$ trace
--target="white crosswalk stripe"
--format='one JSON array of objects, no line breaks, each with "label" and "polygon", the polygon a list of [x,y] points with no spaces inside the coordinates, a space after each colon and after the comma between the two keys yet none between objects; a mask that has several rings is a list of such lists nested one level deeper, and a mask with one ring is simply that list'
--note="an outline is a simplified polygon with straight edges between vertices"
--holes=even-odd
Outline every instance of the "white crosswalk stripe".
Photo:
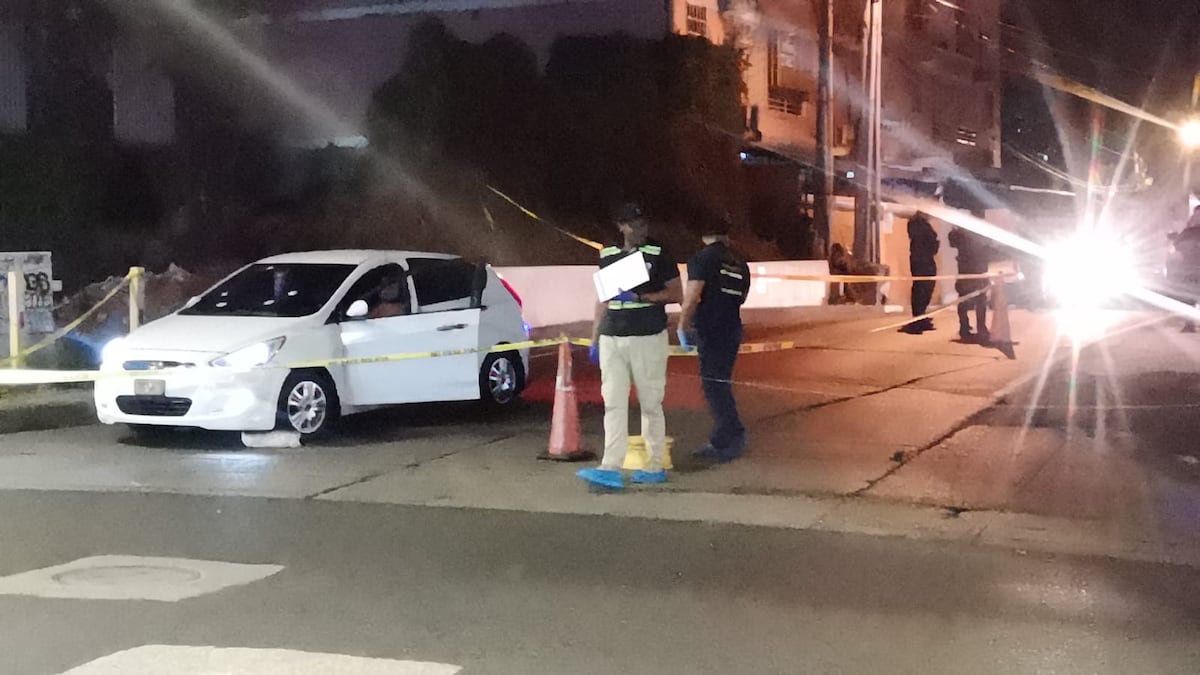
[{"label": "white crosswalk stripe", "polygon": [[461,670],[460,666],[438,663],[361,657],[280,649],[231,648],[156,645],[147,645],[115,653],[66,671],[61,675],[229,675],[454,675]]}]

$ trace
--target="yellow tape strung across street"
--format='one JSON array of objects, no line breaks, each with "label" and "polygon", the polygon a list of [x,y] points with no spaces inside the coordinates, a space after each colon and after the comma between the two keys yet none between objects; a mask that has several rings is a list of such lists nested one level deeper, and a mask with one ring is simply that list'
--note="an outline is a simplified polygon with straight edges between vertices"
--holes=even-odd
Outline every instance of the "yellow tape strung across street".
[{"label": "yellow tape strung across street", "polygon": [[86,311],[82,315],[30,347],[13,356],[0,360],[0,366],[6,366],[13,363],[22,361],[29,356],[51,345],[77,328],[113,298],[121,291],[128,286],[134,273],[130,273],[125,276],[118,285],[114,288],[94,306]]},{"label": "yellow tape strung across street", "polygon": [[269,367],[292,369],[311,368],[341,365],[354,365],[391,362],[472,354],[499,353],[554,346],[567,342],[567,337],[503,344],[488,348],[402,353],[369,357],[349,357],[293,363]]},{"label": "yellow tape strung across street", "polygon": [[[349,357],[265,365],[258,368],[286,370],[344,365],[356,365],[475,354],[498,353],[545,347],[556,346],[569,340],[565,337],[551,339],[504,344],[488,348],[401,353],[367,357]],[[95,382],[102,379],[125,378],[142,378],[180,373],[197,374],[198,367],[174,367],[176,368],[127,371],[76,370],[16,369],[0,370],[0,385],[58,384]]]},{"label": "yellow tape strung across street", "polygon": [[992,289],[989,286],[982,289],[958,298],[953,302],[940,308],[917,317],[908,318],[901,322],[874,329],[869,332],[876,333],[893,330],[924,319],[932,317],[955,308],[962,303],[980,296]]},{"label": "yellow tape strung across street", "polygon": [[561,234],[598,251],[602,250],[605,247],[599,243],[574,234],[544,219],[532,211],[528,209],[501,191],[489,185],[486,188],[500,197],[523,213],[536,221],[546,225],[556,230]]},{"label": "yellow tape strung across street", "polygon": [[[291,369],[382,363],[473,354],[498,353],[558,346],[563,343],[590,348],[592,339],[564,337],[505,344],[487,348],[399,353],[368,357],[347,357],[268,365],[262,368]],[[83,383],[112,378],[143,378],[153,375],[168,375],[172,373],[197,373],[194,367],[156,370],[118,371],[83,370],[71,371],[36,369],[0,369],[0,385],[22,385]],[[128,275],[123,282],[86,313],[30,349],[22,353],[23,357],[40,349],[73,330],[125,287],[131,279]],[[792,340],[743,344],[739,350],[740,354],[757,354],[801,349],[807,347]],[[871,333],[893,330],[909,323],[945,312],[988,291],[989,287],[964,296],[952,303],[920,317],[908,318],[901,322],[872,330]],[[671,346],[670,356],[698,356],[697,350],[685,350],[677,346]],[[958,278],[991,278],[1002,275],[966,275]]]},{"label": "yellow tape strung across street", "polygon": [[1003,273],[988,273],[953,275],[917,276],[825,275],[784,275],[752,274],[752,280],[761,280],[765,279],[793,281],[809,281],[831,283],[869,283],[922,281],[976,280],[995,279],[1001,277]]}]

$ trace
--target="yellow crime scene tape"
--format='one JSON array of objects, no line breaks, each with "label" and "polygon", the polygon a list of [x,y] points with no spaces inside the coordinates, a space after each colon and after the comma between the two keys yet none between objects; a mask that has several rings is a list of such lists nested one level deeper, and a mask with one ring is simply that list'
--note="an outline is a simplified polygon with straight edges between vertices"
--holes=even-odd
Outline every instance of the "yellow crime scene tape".
[{"label": "yellow crime scene tape", "polygon": [[752,279],[757,280],[765,280],[808,281],[832,283],[872,283],[922,281],[978,280],[994,279],[1001,277],[1003,273],[987,273],[948,275],[920,276],[845,275],[798,275],[752,274]]},{"label": "yellow crime scene tape", "polygon": [[15,363],[20,363],[33,354],[39,352],[76,329],[114,298],[117,294],[128,286],[135,275],[140,272],[132,271],[121,280],[119,284],[101,299],[98,303],[74,320],[30,347],[15,355],[0,359],[0,366],[5,366]]},{"label": "yellow crime scene tape", "polygon": [[[404,361],[409,360],[479,354],[510,352],[558,345],[568,341],[566,337],[504,344],[484,348],[397,353],[367,357],[345,357],[259,366],[253,369],[276,369],[285,370]],[[57,384],[93,382],[104,379],[127,378],[143,378],[153,375],[166,375],[182,373],[194,374],[198,372],[197,367],[174,367],[165,369],[125,370],[76,370],[14,369],[0,370],[0,385]]]},{"label": "yellow crime scene tape", "polygon": [[486,188],[503,199],[520,211],[534,220],[550,227],[562,234],[597,251],[603,250],[604,246],[599,243],[577,235],[558,226],[543,218],[531,210],[522,205],[501,191],[489,185]]}]

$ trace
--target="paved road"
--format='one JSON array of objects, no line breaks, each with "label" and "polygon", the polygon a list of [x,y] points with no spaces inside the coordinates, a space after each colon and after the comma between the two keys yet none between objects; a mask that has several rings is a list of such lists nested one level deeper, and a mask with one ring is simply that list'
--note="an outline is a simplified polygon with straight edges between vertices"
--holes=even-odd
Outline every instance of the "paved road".
[{"label": "paved road", "polygon": [[[0,673],[50,675],[143,644],[289,650],[457,665],[466,673],[1183,673],[1200,670],[1200,577],[1191,569],[1093,559],[1055,558],[886,538],[610,518],[259,499],[154,495],[8,492],[0,496],[0,574],[7,575],[100,554],[154,556],[277,565],[284,569],[264,579],[178,602],[56,599],[0,595]],[[169,673],[182,663],[167,653],[150,672]],[[97,576],[101,585],[115,586],[114,578]],[[143,588],[154,580],[134,577]]]},{"label": "paved road", "polygon": [[[256,675],[463,673],[1200,673],[1200,577],[1194,568],[1105,557],[1053,556],[1003,537],[1004,516],[973,521],[971,509],[1010,509],[1092,520],[1138,502],[1124,485],[1158,488],[1145,474],[1189,485],[1178,437],[1193,427],[1163,399],[1189,404],[1200,343],[1152,327],[1082,355],[1075,400],[1126,405],[1103,415],[1073,415],[1071,431],[1056,418],[1065,372],[1051,369],[1031,429],[1022,426],[1033,389],[1018,390],[1007,406],[978,415],[997,388],[1038,365],[1049,348],[1031,315],[1013,318],[1023,334],[1016,363],[938,332],[919,337],[861,333],[849,340],[834,326],[806,332],[804,350],[748,357],[739,367],[740,391],[757,440],[746,461],[701,472],[683,462],[669,493],[588,497],[566,467],[531,460],[546,438],[547,404],[539,397],[510,416],[480,418],[471,406],[419,406],[362,417],[338,439],[299,451],[247,451],[230,435],[181,433],[137,443],[121,429],[90,427],[0,436],[0,675],[173,673],[252,672]],[[669,421],[683,448],[702,440],[705,426],[688,361],[675,362]],[[811,490],[856,493],[868,486],[867,517],[848,527],[842,507],[785,495]],[[932,510],[919,522],[895,500],[968,508],[960,519]],[[915,530],[936,527],[958,534],[952,540],[922,541]],[[1179,532],[1191,501],[1179,500],[1171,524]],[[584,428],[598,434],[598,410],[588,409]],[[963,415],[976,421],[943,439]],[[581,365],[581,391],[587,398],[589,370]],[[891,458],[897,448],[913,452],[898,464]],[[1011,454],[1016,437],[1029,451]]]}]

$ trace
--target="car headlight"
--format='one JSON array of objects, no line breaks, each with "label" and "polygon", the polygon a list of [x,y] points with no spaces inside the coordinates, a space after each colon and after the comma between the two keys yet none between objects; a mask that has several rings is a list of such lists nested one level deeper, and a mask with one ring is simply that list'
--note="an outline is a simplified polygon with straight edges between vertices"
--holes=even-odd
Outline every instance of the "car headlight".
[{"label": "car headlight", "polygon": [[286,337],[279,337],[270,340],[254,344],[225,355],[210,362],[211,366],[223,368],[248,369],[261,366],[270,362],[286,342]]},{"label": "car headlight", "polygon": [[123,360],[125,338],[121,337],[117,337],[105,344],[101,351],[101,367],[109,366]]}]

